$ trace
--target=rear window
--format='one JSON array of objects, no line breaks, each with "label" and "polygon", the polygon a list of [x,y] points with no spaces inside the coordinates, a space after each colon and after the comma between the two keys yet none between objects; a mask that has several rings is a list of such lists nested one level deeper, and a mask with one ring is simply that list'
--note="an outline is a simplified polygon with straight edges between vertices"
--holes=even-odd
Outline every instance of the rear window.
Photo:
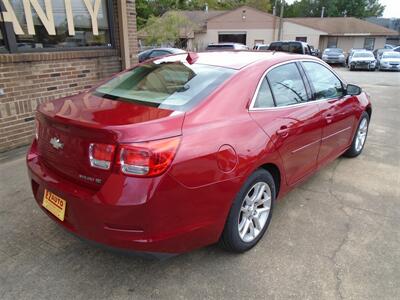
[{"label": "rear window", "polygon": [[324,53],[341,54],[342,52],[343,54],[343,50],[339,48],[328,48],[324,50]]},{"label": "rear window", "polygon": [[274,43],[271,43],[269,47],[269,50],[274,51],[281,51],[282,49],[282,42],[278,42]]},{"label": "rear window", "polygon": [[210,94],[236,71],[231,69],[207,65],[195,64],[191,65],[185,62],[177,61],[174,62],[159,60],[141,65],[112,79],[96,89],[95,95],[105,98],[139,103],[160,108],[173,110],[186,111],[190,109]]},{"label": "rear window", "polygon": [[355,52],[353,56],[356,57],[370,58],[374,57],[372,53],[366,52]]},{"label": "rear window", "polygon": [[395,58],[400,59],[400,53],[396,53],[395,52],[391,53],[384,53],[382,56],[382,58]]},{"label": "rear window", "polygon": [[303,54],[303,48],[301,43],[291,42],[290,45],[289,51],[293,53],[302,54]]}]

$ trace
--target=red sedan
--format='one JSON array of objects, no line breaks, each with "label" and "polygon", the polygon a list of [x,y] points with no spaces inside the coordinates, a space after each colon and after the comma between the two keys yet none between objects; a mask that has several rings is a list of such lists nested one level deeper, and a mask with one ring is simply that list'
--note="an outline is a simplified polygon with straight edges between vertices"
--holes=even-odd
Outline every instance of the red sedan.
[{"label": "red sedan", "polygon": [[367,135],[371,109],[369,97],[357,86],[345,83],[327,64],[314,57],[280,53],[240,52],[217,52],[177,55],[160,58],[139,65],[81,94],[45,103],[38,107],[36,136],[27,155],[27,162],[34,198],[46,214],[60,225],[80,237],[113,247],[155,254],[176,254],[217,242],[230,251],[243,252],[250,249],[262,238],[271,220],[274,202],[322,167],[341,155],[355,157],[362,152]]}]

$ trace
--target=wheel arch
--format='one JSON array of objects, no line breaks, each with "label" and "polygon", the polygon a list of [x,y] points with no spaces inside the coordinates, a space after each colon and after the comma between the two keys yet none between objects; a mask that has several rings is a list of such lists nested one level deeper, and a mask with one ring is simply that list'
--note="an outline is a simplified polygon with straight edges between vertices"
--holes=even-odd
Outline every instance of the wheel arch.
[{"label": "wheel arch", "polygon": [[279,168],[276,164],[271,163],[267,163],[260,166],[260,169],[263,169],[269,172],[272,176],[274,180],[276,191],[276,199],[278,196],[280,191],[282,178],[281,176],[281,172]]},{"label": "wheel arch", "polygon": [[367,113],[369,117],[369,120],[371,120],[372,113],[372,109],[371,105],[368,105],[365,110]]}]

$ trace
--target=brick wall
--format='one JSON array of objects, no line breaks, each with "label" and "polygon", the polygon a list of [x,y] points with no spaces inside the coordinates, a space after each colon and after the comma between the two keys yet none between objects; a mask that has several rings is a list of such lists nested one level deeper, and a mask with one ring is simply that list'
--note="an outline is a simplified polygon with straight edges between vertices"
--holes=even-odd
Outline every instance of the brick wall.
[{"label": "brick wall", "polygon": [[[4,89],[4,95],[0,95],[0,152],[5,151],[31,143],[34,130],[34,117],[36,106],[41,103],[61,97],[72,95],[90,87],[101,79],[108,77],[121,70],[121,60],[119,48],[119,37],[118,28],[115,28],[115,49],[30,53],[20,54],[0,54],[0,89]],[[129,41],[132,63],[136,62],[137,46],[135,1],[127,0]],[[114,4],[114,24],[118,24],[117,10]]]}]

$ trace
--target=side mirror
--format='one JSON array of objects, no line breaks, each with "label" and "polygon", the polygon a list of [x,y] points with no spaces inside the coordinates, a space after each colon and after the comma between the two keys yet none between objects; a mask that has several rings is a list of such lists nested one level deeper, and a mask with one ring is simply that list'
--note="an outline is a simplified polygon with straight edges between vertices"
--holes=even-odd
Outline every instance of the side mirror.
[{"label": "side mirror", "polygon": [[360,95],[362,91],[361,87],[357,86],[358,85],[348,84],[346,88],[346,94],[349,95]]}]

